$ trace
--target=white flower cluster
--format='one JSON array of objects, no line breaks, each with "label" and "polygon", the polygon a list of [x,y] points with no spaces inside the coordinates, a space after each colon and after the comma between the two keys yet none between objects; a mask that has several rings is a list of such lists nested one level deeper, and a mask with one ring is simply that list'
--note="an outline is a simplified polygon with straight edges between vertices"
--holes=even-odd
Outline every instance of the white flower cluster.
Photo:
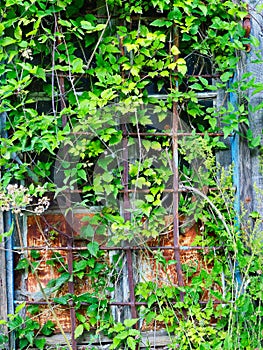
[{"label": "white flower cluster", "polygon": [[25,48],[27,49],[22,50],[21,55],[23,58],[31,60],[33,59],[32,54],[32,50],[29,48]]},{"label": "white flower cluster", "polygon": [[33,189],[29,189],[22,185],[18,186],[17,184],[9,184],[4,191],[0,187],[0,211],[7,211],[11,210],[14,214],[19,214],[23,211],[27,211],[32,212],[38,215],[42,214],[49,206],[49,199],[46,197],[37,198],[37,196],[41,196],[45,190],[43,187],[39,186]]}]

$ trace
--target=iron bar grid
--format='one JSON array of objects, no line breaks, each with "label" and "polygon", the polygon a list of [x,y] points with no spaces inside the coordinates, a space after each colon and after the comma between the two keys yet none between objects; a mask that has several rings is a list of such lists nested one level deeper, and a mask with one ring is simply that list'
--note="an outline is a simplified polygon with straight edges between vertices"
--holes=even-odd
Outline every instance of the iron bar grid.
[{"label": "iron bar grid", "polygon": [[[133,262],[132,252],[139,250],[174,250],[174,254],[177,261],[176,267],[179,287],[184,285],[183,278],[182,267],[180,261],[180,251],[193,250],[197,250],[201,251],[222,249],[221,246],[206,247],[196,246],[179,246],[179,229],[178,206],[178,193],[187,191],[179,188],[178,165],[175,161],[174,166],[174,171],[173,188],[163,190],[163,192],[168,192],[173,193],[174,211],[173,232],[174,242],[174,246],[142,246],[122,247],[116,246],[114,247],[100,246],[100,249],[105,251],[116,250],[122,250],[126,252],[130,298],[130,302],[117,302],[115,301],[108,303],[113,306],[130,306],[132,318],[137,318],[137,306],[146,305],[148,303],[140,302],[136,302],[134,291]],[[178,138],[193,135],[189,132],[178,132],[178,117],[176,109],[176,103],[173,106],[173,128],[172,132],[143,132],[135,133],[123,131],[123,148],[128,151],[128,137],[167,136],[172,138],[173,142],[173,161],[178,155]],[[67,242],[67,247],[25,247],[24,250],[64,250],[68,252],[67,257],[69,268],[69,273],[73,273],[73,251],[79,251],[86,250],[86,247],[78,247],[74,246],[74,239],[72,230],[69,225],[72,221],[72,213],[68,213],[66,219],[67,222],[65,235]],[[124,190],[118,191],[124,194],[124,218],[129,221],[130,214],[127,210],[129,207],[129,193],[137,192],[148,193],[150,190],[132,190],[128,188],[128,152],[124,156],[124,171],[123,176]],[[58,74],[61,100],[61,110],[65,108],[66,104],[64,99],[65,93],[64,79],[69,77],[65,73]],[[76,324],[76,317],[74,308],[72,302],[70,306],[71,327],[73,331]],[[208,135],[212,137],[220,137],[225,135],[221,132],[215,133],[197,133],[194,135],[201,136]],[[188,75],[188,77],[192,76],[196,77],[213,78],[219,77],[221,75],[203,74],[198,75]],[[30,305],[47,305],[47,302],[39,301],[25,301]],[[74,293],[74,280],[68,284],[69,293]],[[74,350],[78,347],[74,338],[74,331],[72,332],[72,346]],[[62,120],[64,127],[67,122],[67,117],[63,115]],[[79,132],[74,135],[89,135],[93,133]],[[217,301],[213,301],[214,304],[225,304],[225,303]],[[80,189],[76,191],[68,191],[69,193],[82,192]],[[98,18],[108,18],[107,16],[97,15]],[[14,247],[14,251],[23,249],[20,247]],[[180,291],[180,297],[183,302],[183,293]],[[206,301],[200,301],[199,304],[206,304]],[[18,304],[24,301],[13,301]],[[50,303],[54,306],[59,303]],[[132,19],[137,19],[133,15]],[[151,18],[160,18],[158,16]]]}]

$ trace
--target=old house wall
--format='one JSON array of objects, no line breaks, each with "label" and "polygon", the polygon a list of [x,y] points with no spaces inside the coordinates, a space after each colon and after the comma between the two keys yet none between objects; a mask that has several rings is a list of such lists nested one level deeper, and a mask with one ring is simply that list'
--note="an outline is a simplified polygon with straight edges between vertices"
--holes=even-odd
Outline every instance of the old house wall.
[{"label": "old house wall", "polygon": [[[246,205],[246,209],[251,210],[258,210],[263,214],[263,195],[256,188],[262,189],[263,185],[263,176],[261,172],[260,153],[259,149],[251,151],[248,146],[246,140],[241,138],[239,144],[239,155],[240,155],[238,167],[240,184],[240,200]],[[6,279],[5,254],[4,245],[2,241],[0,244],[0,286],[2,290],[0,294],[0,317],[5,319],[7,312],[6,300],[7,300],[5,283]],[[263,47],[262,22],[262,16],[254,11],[254,6],[260,2],[256,1],[250,1],[251,9],[252,34],[258,38],[260,42],[260,50],[262,51]],[[244,71],[252,72],[258,82],[263,82],[263,64],[254,64],[253,61],[256,56],[255,50],[252,50],[244,60]],[[38,226],[33,226],[32,221],[28,228],[29,232],[27,246],[35,246],[43,247],[45,242],[40,239],[43,239],[38,231]],[[261,110],[250,114],[251,126],[255,137],[262,134],[263,122],[263,112]],[[37,292],[36,286],[36,282],[31,275],[28,281],[29,292],[33,294]],[[262,94],[251,95],[251,102],[254,106],[261,102],[262,98]],[[193,233],[189,239],[189,243],[180,241],[180,245],[190,246],[197,231],[193,229]],[[173,238],[168,236],[166,241],[163,239],[161,246],[169,246],[173,244]],[[62,318],[66,319],[65,324],[68,332],[70,329],[70,321],[68,316],[61,315]],[[150,269],[151,266],[148,263],[148,268],[150,272],[149,279],[156,278],[154,269]],[[230,165],[231,161],[230,152],[223,156],[226,157],[225,163]],[[182,255],[186,260],[182,262],[187,262],[191,261],[191,257],[187,258],[187,253],[183,251]],[[0,232],[4,231],[2,217],[0,217]],[[197,251],[193,261],[199,261],[199,254]],[[43,283],[47,272],[43,270]],[[59,242],[58,247],[67,244]],[[171,270],[171,274],[175,276],[176,272]],[[167,250],[167,254],[174,252],[171,250]],[[52,219],[58,222],[57,218]],[[189,238],[186,234],[185,238]],[[48,253],[43,249],[44,253]],[[151,256],[146,258],[149,260]]]},{"label": "old house wall", "polygon": [[[263,191],[262,155],[260,147],[252,150],[248,148],[245,139],[240,144],[240,167],[241,189],[241,200],[244,204],[246,209],[250,211],[258,211],[263,215]],[[263,1],[249,0],[248,2],[249,10],[251,17],[251,34],[259,40],[259,48],[252,48],[245,63],[245,72],[251,72],[258,83],[263,83],[263,63],[258,63],[260,58],[262,59],[263,45],[263,18],[262,11],[257,11],[257,6],[263,5]],[[262,146],[263,108],[255,112],[250,112],[249,118],[250,120],[250,124],[254,137],[260,136]],[[252,107],[254,107],[260,103],[262,103],[262,92],[254,94],[250,90],[248,93]]]}]

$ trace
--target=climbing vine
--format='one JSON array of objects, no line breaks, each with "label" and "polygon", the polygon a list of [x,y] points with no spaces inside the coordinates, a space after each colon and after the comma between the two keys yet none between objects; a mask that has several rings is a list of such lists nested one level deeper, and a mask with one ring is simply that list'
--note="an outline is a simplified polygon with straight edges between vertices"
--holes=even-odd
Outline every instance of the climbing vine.
[{"label": "climbing vine", "polygon": [[[167,346],[171,349],[253,349],[261,347],[262,329],[262,299],[261,242],[257,238],[261,219],[258,213],[243,213],[248,220],[248,225],[240,225],[233,207],[234,197],[231,166],[223,170],[216,162],[216,155],[229,147],[228,137],[239,133],[251,148],[260,147],[260,137],[254,137],[249,127],[249,113],[260,109],[263,105],[251,106],[248,91],[260,92],[263,87],[244,68],[247,52],[258,45],[257,39],[248,33],[243,24],[248,14],[247,5],[236,1],[167,0],[97,1],[55,0],[31,1],[5,0],[0,3],[0,69],[1,156],[0,207],[2,212],[13,211],[14,224],[1,238],[11,237],[14,228],[20,239],[21,252],[15,269],[37,280],[39,289],[32,298],[47,304],[52,320],[41,320],[42,308],[24,298],[7,320],[1,320],[0,347],[5,348],[10,332],[15,335],[19,349],[36,348],[45,349],[49,335],[60,332],[64,335],[63,343],[70,349],[88,331],[90,346],[104,336],[111,340],[110,349],[137,349],[140,344],[150,349],[140,330],[165,329],[169,338]],[[65,219],[77,209],[95,208],[93,214],[82,217],[80,228],[70,224],[79,241],[85,242],[85,250],[78,249],[71,267],[67,255],[57,248],[46,260],[42,252],[33,246],[30,254],[23,246],[23,225],[19,215],[41,215],[50,203],[66,210]],[[124,254],[114,251],[113,247],[142,247],[140,259],[154,264],[155,271],[147,281],[141,270],[135,289],[138,317],[118,317],[111,302],[116,297],[124,267]],[[178,201],[178,224],[182,241],[193,227],[196,235],[190,246],[203,248],[193,258],[182,263],[185,282],[182,286],[175,279],[177,261],[160,249],[154,250],[150,246],[166,244],[165,237],[171,233],[176,222],[171,219]],[[67,245],[71,242],[68,235],[55,225],[48,226],[47,233],[39,223],[38,228],[49,248],[63,236]],[[70,345],[57,316],[63,308],[74,313],[76,320]],[[44,264],[59,274],[44,285],[39,272]],[[81,284],[87,281],[88,289],[65,292],[67,283]],[[176,199],[170,190],[181,194]],[[105,243],[107,249],[100,249]]]}]

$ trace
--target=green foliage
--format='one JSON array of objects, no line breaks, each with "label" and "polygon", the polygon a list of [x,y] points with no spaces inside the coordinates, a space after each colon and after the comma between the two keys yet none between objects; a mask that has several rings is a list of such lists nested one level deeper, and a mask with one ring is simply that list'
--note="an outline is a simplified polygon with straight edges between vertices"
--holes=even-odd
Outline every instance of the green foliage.
[{"label": "green foliage", "polygon": [[124,324],[120,323],[117,323],[112,327],[108,329],[108,333],[111,338],[113,334],[113,342],[111,346],[110,345],[110,349],[118,349],[124,346],[128,349],[135,350],[141,339],[141,335],[139,330],[132,328],[138,321],[138,319],[126,319],[125,321],[124,319]]},{"label": "green foliage", "polygon": [[[90,2],[71,0],[26,1],[6,0],[0,2],[0,98],[1,128],[1,188],[0,201],[1,211],[12,210],[16,215],[28,210],[39,214],[48,207],[48,201],[42,198],[38,203],[30,203],[47,191],[53,191],[56,199],[66,191],[82,190],[81,199],[70,206],[99,206],[99,212],[82,220],[81,237],[88,241],[86,250],[80,251],[70,272],[65,258],[57,251],[46,264],[58,270],[61,275],[55,280],[50,280],[38,297],[45,293],[46,300],[64,307],[73,302],[78,322],[74,334],[76,340],[87,331],[107,334],[112,340],[111,349],[136,349],[142,338],[135,326],[138,322],[147,326],[156,322],[166,329],[171,338],[170,349],[261,349],[262,286],[261,255],[262,242],[256,237],[261,215],[250,212],[251,228],[241,233],[235,219],[231,175],[221,170],[221,181],[215,159],[215,151],[227,148],[222,139],[210,135],[222,131],[225,139],[239,132],[253,149],[260,145],[260,136],[254,138],[249,126],[248,114],[257,112],[263,105],[251,106],[247,95],[248,90],[255,94],[262,91],[263,87],[250,73],[246,73],[237,81],[235,71],[245,53],[247,44],[259,45],[255,37],[246,38],[241,23],[247,12],[246,5],[232,1],[210,0],[206,2],[199,0],[141,0],[96,2],[98,12],[90,10]],[[180,288],[169,280],[169,269],[178,262],[166,259],[161,252],[155,252],[153,261],[166,275],[168,282],[161,285],[154,281],[140,282],[136,287],[137,300],[146,303],[140,309],[140,319],[127,319],[122,323],[113,321],[109,299],[122,268],[118,257],[110,263],[94,237],[105,238],[109,245],[140,245],[169,231],[164,219],[173,212],[171,198],[164,190],[173,188],[174,168],[178,166],[180,187],[179,215],[194,221],[201,231],[192,244],[209,248],[200,255],[208,266],[182,265],[188,284]],[[41,327],[34,317],[41,311],[36,307],[28,306],[26,314],[21,308],[0,324],[16,334],[19,349],[34,347],[44,350],[47,336],[53,335],[56,325],[50,320]],[[37,273],[42,257],[41,252],[32,250],[29,259],[24,253],[15,268]],[[59,294],[65,285],[74,280],[90,282],[91,291],[81,294]],[[219,89],[226,93],[220,105],[206,103],[200,94],[214,93]],[[178,116],[177,132],[188,134],[173,141],[169,138]],[[237,284],[234,266],[237,260],[242,282]],[[228,98],[230,94],[246,99],[237,105]],[[127,187],[131,194],[128,209],[123,193]],[[0,346],[4,348],[8,337],[4,333],[0,337]],[[1,235],[1,239],[12,235],[13,228]],[[54,230],[49,240],[55,240],[58,234]],[[187,221],[180,229],[183,235],[187,228]],[[10,185],[22,180],[26,186]],[[213,246],[223,246],[224,250],[217,252]],[[241,124],[246,126],[245,135],[241,134]],[[205,294],[207,298],[207,304],[200,303]],[[127,145],[122,139],[128,133]],[[173,151],[176,142],[178,154]],[[126,150],[128,159],[123,161]]]},{"label": "green foliage", "polygon": [[[132,16],[152,11],[160,17],[149,23],[142,18],[132,30],[124,25],[109,26],[108,20],[102,24],[94,14],[80,15],[85,8],[84,2],[72,1],[40,2],[32,4],[12,1],[2,1],[0,9],[2,13],[1,32],[1,112],[7,112],[8,116],[7,130],[10,135],[10,139],[3,142],[1,165],[5,166],[7,171],[2,180],[7,185],[12,176],[18,179],[30,178],[44,183],[50,175],[50,168],[56,151],[69,136],[69,127],[65,127],[61,121],[61,115],[66,115],[72,132],[78,131],[80,124],[87,119],[87,112],[107,105],[117,97],[127,105],[133,101],[149,104],[147,89],[152,85],[152,80],[157,80],[157,90],[165,88],[167,95],[172,97],[177,85],[183,84],[189,68],[185,59],[192,51],[207,58],[207,63],[213,66],[213,74],[219,73],[221,77],[217,87],[226,88],[239,59],[236,51],[244,51],[244,32],[238,21],[246,15],[245,7],[231,2],[209,1],[207,5],[200,1],[134,1],[130,4],[126,3],[110,2],[108,11],[112,11],[124,21],[131,21]],[[210,111],[194,110],[188,98],[189,93],[213,88],[206,78],[192,78],[188,91],[182,94],[180,103],[185,103],[190,114],[195,118],[199,115],[207,119],[214,130],[218,124],[215,119],[219,118],[228,125],[224,127],[225,137],[238,129],[238,124],[247,120],[244,110],[234,111],[231,105],[219,111],[214,109]],[[87,157],[100,155],[103,151],[97,140],[95,145],[92,141],[77,151],[83,161],[78,163],[77,182],[86,182],[88,178],[85,163]],[[67,109],[60,111],[65,107],[59,98],[61,86],[53,78],[63,72],[71,78],[64,82],[66,94],[63,98],[67,101]],[[91,119],[88,129],[95,131],[98,137],[111,145],[116,141],[116,132],[111,127],[111,133],[106,141]],[[12,159],[14,152],[18,154],[23,164],[18,166],[17,162]],[[250,133],[247,135],[252,147],[257,145]],[[238,83],[240,90],[247,82],[242,78]],[[174,44],[168,48],[169,39],[175,35]],[[177,34],[180,39],[179,48],[176,43]],[[106,3],[102,11],[107,12]],[[89,201],[93,195],[87,194]],[[158,105],[164,102],[154,101]],[[113,193],[113,187],[107,190]],[[45,152],[45,160],[41,155]],[[83,78],[75,79],[78,75]],[[45,58],[52,57],[51,61]],[[141,119],[140,124],[145,125]]]}]

